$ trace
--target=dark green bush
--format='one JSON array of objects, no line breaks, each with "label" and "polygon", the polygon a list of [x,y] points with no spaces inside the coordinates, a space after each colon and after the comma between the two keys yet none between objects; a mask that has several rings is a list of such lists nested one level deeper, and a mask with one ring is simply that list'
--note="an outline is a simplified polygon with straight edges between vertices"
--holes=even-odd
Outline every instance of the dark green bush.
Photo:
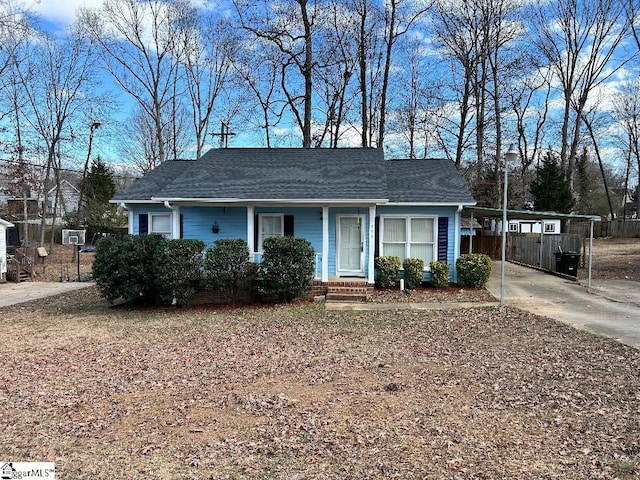
[{"label": "dark green bush", "polygon": [[404,273],[404,282],[406,288],[414,288],[420,285],[422,281],[424,273],[424,262],[422,259],[414,258],[406,258],[403,262],[402,266]]},{"label": "dark green bush", "polygon": [[196,240],[169,240],[159,235],[142,235],[136,236],[128,235],[117,237],[106,237],[98,241],[92,269],[93,276],[102,296],[112,303],[120,299],[128,302],[158,305],[176,303],[183,304],[194,290],[193,284],[197,280],[201,266],[201,257],[204,244]]},{"label": "dark green bush", "polygon": [[375,258],[374,262],[376,278],[376,284],[382,288],[390,288],[395,286],[397,281],[398,273],[400,269],[400,258],[397,256],[384,256]]},{"label": "dark green bush", "polygon": [[490,257],[484,254],[462,254],[456,261],[456,267],[458,275],[458,284],[461,286],[470,286],[477,287],[485,285],[489,278],[492,268],[492,262]]},{"label": "dark green bush", "polygon": [[289,302],[301,296],[311,288],[314,276],[315,260],[315,252],[310,243],[304,239],[285,236],[287,237],[269,237],[263,243],[263,260],[259,267],[260,289],[266,296],[281,302]]},{"label": "dark green bush", "polygon": [[204,271],[205,275],[204,286],[218,292],[228,301],[234,303],[240,303],[239,295],[249,286],[245,280],[250,276],[251,270],[247,267],[250,263],[250,258],[247,241],[240,239],[220,239],[215,242],[213,248],[207,251],[204,260]]},{"label": "dark green bush", "polygon": [[447,287],[450,281],[450,275],[449,266],[446,262],[436,261],[430,262],[431,285],[434,287],[440,288]]},{"label": "dark green bush", "polygon": [[153,281],[157,284],[160,295],[160,303],[167,305],[171,304],[184,305],[195,292],[201,275],[203,252],[205,245],[203,241],[190,239],[174,239],[165,241],[155,268],[156,273]]},{"label": "dark green bush", "polygon": [[155,276],[155,264],[160,255],[161,245],[166,241],[161,235],[148,235],[136,236],[129,235],[120,237],[107,237],[100,240],[96,243],[96,251],[92,269],[93,276],[102,296],[112,303],[117,300],[122,299],[127,302],[160,303],[160,294],[157,283],[153,280]]}]

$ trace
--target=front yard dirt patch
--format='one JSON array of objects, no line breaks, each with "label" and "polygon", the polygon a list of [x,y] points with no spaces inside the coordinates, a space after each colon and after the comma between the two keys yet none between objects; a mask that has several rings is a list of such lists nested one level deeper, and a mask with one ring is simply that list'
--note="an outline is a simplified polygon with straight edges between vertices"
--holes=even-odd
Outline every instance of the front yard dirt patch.
[{"label": "front yard dirt patch", "polygon": [[638,478],[640,470],[640,351],[517,310],[475,309],[444,311],[329,312],[316,305],[226,310],[162,310],[141,312],[109,308],[91,287],[80,296],[73,294],[0,309],[4,338],[0,368],[0,459],[18,461],[56,461],[56,473],[63,479],[162,478],[189,479],[222,478],[310,478],[591,479]]},{"label": "front yard dirt patch", "polygon": [[[640,238],[619,239],[608,238],[594,240],[593,262],[592,269],[592,278],[596,280],[621,280],[640,281]],[[585,267],[579,270],[579,278],[583,279],[587,278],[587,267],[585,258]]]}]

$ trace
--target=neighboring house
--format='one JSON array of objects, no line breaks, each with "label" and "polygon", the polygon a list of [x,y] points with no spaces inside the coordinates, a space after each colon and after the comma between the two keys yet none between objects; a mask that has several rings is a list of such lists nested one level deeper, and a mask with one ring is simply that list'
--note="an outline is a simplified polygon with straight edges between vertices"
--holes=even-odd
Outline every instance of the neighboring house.
[{"label": "neighboring house", "polygon": [[0,219],[0,282],[6,281],[7,263],[7,236],[6,232],[8,228],[14,227],[13,224],[2,219]]},{"label": "neighboring house", "polygon": [[[60,181],[60,193],[55,210],[56,216],[61,217],[67,214],[77,212],[80,190],[65,178]],[[48,196],[46,212],[48,214],[53,214],[56,206],[56,198],[58,190],[57,186],[53,186],[48,192]]]},{"label": "neighboring house", "polygon": [[463,217],[461,220],[461,236],[474,236],[479,234],[477,233],[483,229],[479,222],[475,219],[467,218]]},{"label": "neighboring house", "polygon": [[509,228],[509,233],[536,233],[538,234],[543,233],[549,235],[557,235],[561,233],[561,220],[557,219],[549,219],[533,221],[531,220],[508,220]]},{"label": "neighboring house", "polygon": [[130,234],[158,233],[171,238],[201,239],[210,247],[216,239],[241,238],[246,240],[256,262],[261,259],[263,240],[272,236],[291,235],[307,239],[316,251],[316,277],[324,283],[336,278],[361,277],[374,284],[374,257],[385,255],[422,258],[425,263],[425,279],[429,279],[429,263],[433,260],[447,261],[455,280],[454,263],[460,252],[460,213],[463,207],[476,204],[468,188],[452,162],[445,160],[385,160],[381,149],[346,148],[342,149],[286,149],[243,148],[239,149],[212,149],[198,160],[166,161],[111,200],[128,208],[128,230]]}]

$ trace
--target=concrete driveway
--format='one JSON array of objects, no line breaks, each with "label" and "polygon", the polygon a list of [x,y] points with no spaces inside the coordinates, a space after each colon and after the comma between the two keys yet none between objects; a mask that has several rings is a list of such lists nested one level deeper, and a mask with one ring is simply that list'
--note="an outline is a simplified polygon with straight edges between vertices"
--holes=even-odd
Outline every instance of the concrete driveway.
[{"label": "concrete driveway", "polygon": [[30,282],[14,283],[9,282],[0,284],[0,307],[8,306],[33,300],[43,298],[89,287],[96,284],[93,282]]},{"label": "concrete driveway", "polygon": [[[592,281],[591,289],[574,281],[515,264],[507,263],[505,270],[505,304],[536,314],[549,317],[583,330],[615,339],[623,343],[640,349],[640,282],[624,281]],[[496,298],[500,299],[500,262],[494,262],[493,269],[487,288]]]}]

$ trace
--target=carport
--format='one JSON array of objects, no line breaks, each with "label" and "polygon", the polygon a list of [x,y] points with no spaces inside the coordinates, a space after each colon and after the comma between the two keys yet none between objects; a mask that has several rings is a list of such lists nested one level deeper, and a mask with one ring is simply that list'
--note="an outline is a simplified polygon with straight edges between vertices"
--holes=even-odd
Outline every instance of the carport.
[{"label": "carport", "polygon": [[[524,219],[533,221],[554,220],[577,220],[589,222],[589,241],[587,286],[591,288],[593,236],[594,228],[594,223],[601,221],[601,217],[594,215],[566,214],[553,212],[534,211],[526,210],[506,210],[507,225],[510,220],[522,220]],[[502,222],[503,215],[505,213],[503,209],[479,207],[465,207],[462,212],[462,217],[469,218],[472,224],[474,219],[489,218]],[[469,252],[473,252],[473,236],[470,236],[469,243]],[[540,249],[542,249],[542,241],[545,234],[541,228],[540,237]],[[510,234],[508,227],[506,229],[506,235]]]}]

